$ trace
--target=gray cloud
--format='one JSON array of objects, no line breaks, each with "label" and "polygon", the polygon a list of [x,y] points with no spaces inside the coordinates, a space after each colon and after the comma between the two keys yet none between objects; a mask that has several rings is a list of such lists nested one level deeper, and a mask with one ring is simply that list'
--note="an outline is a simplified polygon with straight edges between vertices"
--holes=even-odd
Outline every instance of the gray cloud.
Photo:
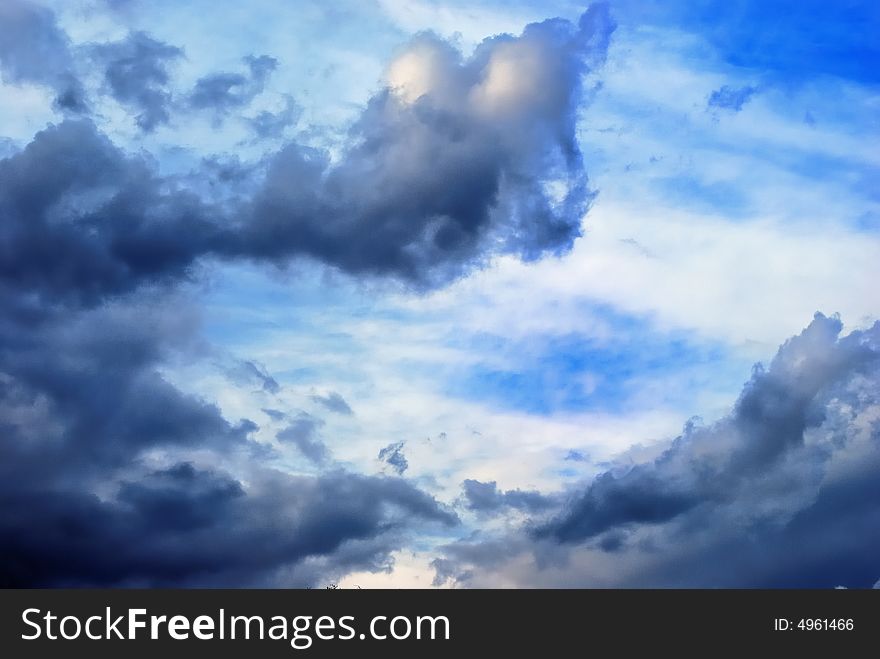
[{"label": "gray cloud", "polygon": [[518,489],[503,491],[499,490],[495,481],[483,482],[467,479],[462,484],[465,506],[470,510],[480,513],[496,513],[506,508],[510,508],[532,514],[539,514],[545,511],[558,507],[558,502],[552,498],[535,491]]},{"label": "gray cloud", "polygon": [[581,76],[602,60],[612,27],[605,5],[594,5],[577,25],[557,19],[527,26],[521,37],[498,37],[485,41],[466,61],[449,43],[429,34],[419,35],[389,70],[389,86],[372,98],[351,132],[351,144],[336,164],[331,164],[326,154],[291,143],[271,160],[263,189],[255,196],[250,223],[243,226],[238,251],[277,261],[297,252],[352,272],[395,274],[427,286],[457,276],[463,267],[495,253],[512,253],[528,259],[568,249],[579,234],[581,219],[591,199],[575,135],[575,111],[582,99]]},{"label": "gray cloud", "polygon": [[94,306],[113,296],[129,292],[143,285],[169,285],[189,277],[195,257],[206,250],[219,230],[211,218],[208,207],[188,190],[156,176],[146,161],[138,157],[128,157],[86,121],[66,121],[41,131],[22,151],[0,161],[0,207],[4,216],[0,237],[0,274],[3,286],[38,296],[48,304],[62,303],[73,306]]},{"label": "gray cloud", "polygon": [[258,485],[247,488],[226,474],[183,463],[142,475],[137,481],[121,481],[114,497],[108,500],[80,491],[25,489],[1,493],[0,534],[4,548],[0,579],[4,586],[113,586],[274,585],[280,580],[288,585],[308,586],[291,569],[318,559],[324,576],[372,566],[384,560],[401,541],[400,532],[414,522],[455,525],[457,519],[428,496],[399,479],[371,478],[338,471],[313,478],[293,477],[267,471]]},{"label": "gray cloud", "polygon": [[268,408],[264,408],[260,409],[273,421],[281,421],[288,417],[284,412],[279,410]]},{"label": "gray cloud", "polygon": [[0,448],[0,476],[10,486],[28,481],[37,488],[42,474],[54,478],[63,468],[75,479],[80,472],[120,468],[144,451],[176,448],[185,449],[207,444],[225,451],[248,450],[248,436],[257,426],[247,419],[233,425],[224,419],[216,406],[179,391],[160,375],[155,365],[166,356],[185,349],[195,327],[191,317],[163,309],[160,302],[117,303],[77,315],[41,309],[1,297],[3,311],[0,332],[0,412],[7,439]]},{"label": "gray cloud", "polygon": [[271,394],[278,394],[281,390],[281,385],[271,376],[263,365],[251,360],[237,360],[233,363],[228,365],[224,368],[225,375],[233,382],[240,385],[246,385],[250,386],[257,385],[261,390]]},{"label": "gray cloud", "polygon": [[0,72],[4,80],[14,83],[33,83],[50,87],[56,94],[54,104],[59,110],[82,113],[87,110],[85,93],[73,67],[69,39],[58,25],[53,11],[24,0],[5,0],[0,5]]},{"label": "gray cloud", "polygon": [[156,40],[142,32],[133,32],[121,41],[97,45],[92,48],[93,57],[104,67],[104,78],[113,97],[120,103],[136,112],[136,124],[147,133],[153,131],[158,125],[168,123],[170,118],[171,94],[167,87],[169,82],[168,66],[184,54],[181,49]]},{"label": "gray cloud", "polygon": [[343,397],[338,392],[330,392],[325,395],[313,395],[310,397],[312,401],[321,405],[325,408],[333,412],[348,416],[354,415],[352,409]]},{"label": "gray cloud", "polygon": [[[145,159],[123,153],[87,121],[67,121],[40,132],[24,150],[0,161],[0,201],[4,208],[3,252],[0,269],[5,281],[43,297],[72,304],[95,304],[107,296],[125,293],[144,285],[172,284],[191,275],[200,258],[242,258],[283,264],[297,257],[310,257],[349,272],[396,276],[424,286],[442,283],[495,253],[515,253],[527,259],[569,248],[589,202],[584,169],[574,135],[575,109],[580,99],[580,76],[605,54],[595,43],[604,44],[613,27],[603,6],[595,6],[575,25],[558,19],[528,26],[522,37],[500,37],[484,42],[468,61],[439,38],[423,34],[410,47],[409,55],[438,69],[435,85],[410,103],[406,89],[385,89],[373,98],[353,129],[351,146],[334,165],[326,154],[291,142],[269,159],[266,174],[253,197],[210,202],[196,193],[196,183],[160,177]],[[161,120],[165,98],[150,85],[165,76],[161,65],[173,52],[137,32],[125,41],[105,46],[109,71],[118,73],[125,98],[143,106],[145,126]],[[257,57],[250,64],[264,74],[272,67]],[[522,66],[522,75],[511,78],[505,71]]]},{"label": "gray cloud", "polygon": [[282,137],[285,129],[293,125],[298,121],[302,111],[290,96],[285,96],[284,107],[277,112],[261,111],[247,121],[250,125],[256,136],[262,139],[276,139]]},{"label": "gray cloud", "polygon": [[[258,95],[263,92],[269,76],[278,67],[278,61],[274,58],[263,55],[244,57],[243,62],[249,70],[247,74],[225,72],[212,74],[198,79],[188,98],[188,103],[193,108],[201,110],[211,110],[219,120],[233,110],[246,106]],[[264,117],[261,127],[271,128],[272,120]],[[293,114],[293,107],[289,111]]]},{"label": "gray cloud", "polygon": [[654,463],[638,465],[620,478],[608,472],[598,477],[584,495],[562,516],[541,531],[565,542],[587,539],[609,529],[636,523],[656,523],[665,522],[702,505],[723,503],[745,487],[753,491],[755,477],[777,471],[783,459],[800,450],[805,450],[805,433],[808,427],[818,425],[824,419],[824,410],[815,402],[819,392],[840,380],[877,367],[877,355],[855,335],[838,346],[834,341],[842,326],[838,320],[818,315],[804,332],[783,345],[767,371],[757,368],[729,417],[709,427],[692,426]]},{"label": "gray cloud", "polygon": [[484,573],[487,547],[504,548],[494,555],[496,565],[531,553],[534,571],[520,572],[517,577],[522,583],[618,586],[737,587],[869,587],[880,570],[880,480],[880,433],[876,422],[880,408],[880,325],[839,338],[841,321],[818,314],[802,333],[784,344],[767,369],[757,366],[730,415],[707,427],[691,423],[661,456],[649,462],[599,475],[585,490],[571,494],[569,501],[553,518],[532,521],[524,532],[495,545],[488,539],[450,545],[437,578]]},{"label": "gray cloud", "polygon": [[324,424],[322,420],[305,413],[300,413],[282,430],[278,432],[276,436],[279,441],[293,443],[306,458],[318,465],[322,464],[328,459],[328,451],[325,445],[317,436],[318,431]]}]

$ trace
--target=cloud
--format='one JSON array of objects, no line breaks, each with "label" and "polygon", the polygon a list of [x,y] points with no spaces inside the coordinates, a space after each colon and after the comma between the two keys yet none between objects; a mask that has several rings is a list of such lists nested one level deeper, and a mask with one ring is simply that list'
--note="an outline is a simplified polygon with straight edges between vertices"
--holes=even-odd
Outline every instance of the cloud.
[{"label": "cloud", "polygon": [[[783,345],[766,370],[757,365],[730,415],[708,426],[691,423],[656,460],[601,473],[583,491],[571,493],[567,504],[549,519],[536,518],[494,558],[498,564],[532,553],[536,562],[530,576],[520,573],[517,578],[546,584],[564,578],[570,585],[713,587],[868,587],[876,579],[880,541],[877,472],[880,467],[880,325],[839,338],[841,321],[817,314],[809,327]],[[440,575],[472,573],[486,541],[450,546]]]},{"label": "cloud", "polygon": [[300,119],[301,109],[290,96],[285,96],[283,108],[275,112],[265,110],[261,111],[247,121],[258,138],[265,139],[276,139],[282,137],[286,128],[295,124]]},{"label": "cloud", "polygon": [[295,124],[300,119],[301,109],[290,96],[285,96],[283,108],[274,113],[265,109],[247,121],[258,138],[265,139],[276,139],[282,137],[286,128]]},{"label": "cloud", "polygon": [[581,219],[591,200],[582,159],[575,137],[575,113],[582,98],[582,76],[602,61],[613,26],[603,5],[596,5],[575,25],[560,18],[527,26],[521,37],[502,36],[484,41],[468,60],[438,36],[421,34],[388,66],[386,88],[373,97],[351,131],[351,143],[335,164],[323,153],[291,143],[270,161],[264,187],[254,199],[252,222],[242,228],[243,251],[272,260],[287,259],[292,252],[307,255],[350,272],[396,275],[425,286],[459,275],[464,267],[496,253],[511,253],[529,259],[567,250],[580,232]]},{"label": "cloud", "polygon": [[495,481],[485,482],[470,479],[466,479],[462,484],[465,507],[470,510],[480,513],[496,513],[506,508],[510,508],[532,514],[538,514],[544,511],[557,507],[557,502],[537,491],[519,489],[503,491],[499,490]]},{"label": "cloud", "polygon": [[[258,95],[263,92],[269,76],[278,67],[278,61],[274,58],[264,55],[259,56],[247,56],[242,60],[248,69],[248,75],[226,72],[213,74],[200,78],[196,83],[188,98],[189,106],[199,110],[211,110],[219,120],[232,111],[246,106]],[[265,116],[260,127],[271,128],[273,117]],[[288,110],[292,118],[294,109],[292,105]]]},{"label": "cloud", "polygon": [[279,410],[268,408],[264,408],[260,409],[273,421],[281,421],[288,417],[284,412]]},{"label": "cloud", "polygon": [[188,277],[195,257],[209,248],[209,241],[218,229],[210,219],[206,205],[190,192],[157,176],[141,157],[129,157],[98,132],[90,121],[66,121],[39,132],[24,149],[0,161],[0,206],[4,207],[0,269],[5,287],[36,295],[47,303],[62,303],[72,306],[94,306],[110,296],[127,293],[143,285],[174,284]]},{"label": "cloud", "polygon": [[293,443],[306,458],[318,465],[322,464],[328,459],[328,451],[325,445],[317,437],[317,433],[320,427],[324,425],[323,421],[306,413],[301,413],[291,421],[287,427],[277,433],[276,437],[279,441]]},{"label": "cloud", "polygon": [[757,91],[757,88],[750,86],[745,86],[740,88],[736,88],[725,85],[710,94],[707,105],[711,108],[727,109],[738,113]]},{"label": "cloud", "polygon": [[169,79],[168,66],[183,55],[182,49],[156,40],[142,32],[132,32],[120,41],[97,45],[92,48],[93,57],[104,67],[104,79],[113,97],[121,104],[137,112],[136,123],[144,132],[152,132],[158,125],[169,123],[172,98],[168,88]]},{"label": "cloud", "polygon": [[253,361],[249,360],[236,360],[233,364],[226,367],[224,371],[227,376],[232,382],[242,385],[258,385],[262,391],[272,394],[278,394],[281,390],[281,385],[269,374],[264,366]]},{"label": "cloud", "polygon": [[54,14],[51,10],[23,0],[5,0],[0,6],[0,72],[4,80],[17,84],[30,83],[47,86],[56,92],[54,104],[59,110],[83,114],[87,109],[85,94],[74,68],[68,37],[58,25]]},{"label": "cloud", "polygon": [[184,54],[181,49],[154,39],[143,32],[132,32],[124,40],[94,46],[92,50],[94,58],[104,67],[104,79],[113,97],[123,105],[138,113],[135,121],[140,129],[149,134],[161,124],[167,124],[170,118],[171,94],[168,88],[168,66]]},{"label": "cloud", "polygon": [[400,441],[395,443],[390,444],[379,451],[377,458],[390,466],[398,475],[402,475],[408,468],[408,462],[403,452],[405,441]]},{"label": "cloud", "polygon": [[435,501],[400,479],[366,477],[344,472],[333,472],[317,477],[294,477],[268,472],[259,484],[247,487],[224,473],[182,463],[144,474],[136,480],[120,482],[113,498],[103,500],[85,491],[25,489],[13,492],[3,491],[0,533],[5,551],[0,580],[5,586],[111,586],[274,585],[278,579],[292,580],[293,585],[310,585],[295,573],[297,567],[320,558],[325,576],[373,567],[400,543],[400,530],[416,521],[446,525],[456,524],[456,518]]},{"label": "cloud", "polygon": [[73,480],[78,472],[120,468],[145,451],[176,448],[192,448],[207,444],[225,451],[247,450],[249,434],[257,428],[250,420],[230,425],[216,406],[178,391],[155,368],[159,360],[186,348],[196,323],[188,315],[163,309],[162,302],[112,303],[93,311],[72,314],[37,308],[20,300],[2,297],[3,321],[0,325],[0,411],[8,441],[3,443],[0,475],[11,484],[28,482],[38,488],[42,475],[50,477],[68,469]]},{"label": "cloud", "polygon": [[743,391],[731,416],[707,428],[693,425],[655,462],[635,467],[621,478],[608,471],[598,477],[583,496],[562,516],[538,532],[565,542],[585,540],[610,529],[625,527],[630,524],[667,522],[706,503],[722,502],[743,487],[750,487],[755,476],[776,470],[782,458],[802,447],[806,429],[824,417],[821,409],[810,409],[819,391],[841,377],[876,364],[877,356],[855,339],[848,340],[843,347],[835,346],[835,339],[841,328],[840,320],[817,315],[808,328],[782,346],[767,371],[758,367]]},{"label": "cloud", "polygon": [[311,395],[311,400],[321,405],[325,408],[333,412],[344,415],[349,416],[353,415],[353,411],[347,402],[339,393],[332,391],[325,395]]}]

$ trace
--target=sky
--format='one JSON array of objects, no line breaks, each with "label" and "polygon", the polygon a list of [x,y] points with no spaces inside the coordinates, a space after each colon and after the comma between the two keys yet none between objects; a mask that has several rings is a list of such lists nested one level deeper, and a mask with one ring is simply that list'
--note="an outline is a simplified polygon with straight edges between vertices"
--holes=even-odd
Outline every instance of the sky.
[{"label": "sky", "polygon": [[409,0],[340,1],[0,0],[0,585],[31,587],[387,587],[391,588],[876,587],[880,582],[880,87],[880,6],[871,2],[736,2]]}]

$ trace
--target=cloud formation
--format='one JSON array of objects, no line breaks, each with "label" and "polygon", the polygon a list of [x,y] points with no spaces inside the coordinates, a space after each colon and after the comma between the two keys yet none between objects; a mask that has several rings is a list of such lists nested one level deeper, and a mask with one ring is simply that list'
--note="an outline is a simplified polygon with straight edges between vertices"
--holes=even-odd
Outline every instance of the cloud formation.
[{"label": "cloud formation", "polygon": [[582,99],[582,76],[603,60],[613,26],[605,5],[594,5],[576,25],[559,18],[527,26],[521,37],[502,36],[486,40],[467,60],[447,42],[431,34],[421,34],[388,66],[387,87],[373,98],[351,131],[352,144],[337,164],[331,164],[323,154],[290,143],[270,163],[264,187],[254,200],[253,222],[242,230],[247,252],[275,260],[297,251],[348,271],[395,274],[424,285],[460,274],[462,267],[496,253],[513,253],[528,259],[568,249],[579,234],[581,221],[591,198],[575,136],[576,109]]},{"label": "cloud formation", "polygon": [[277,433],[276,437],[279,441],[293,443],[305,457],[317,465],[323,464],[327,459],[329,454],[325,444],[316,436],[323,423],[320,419],[305,413],[300,413],[282,430]]},{"label": "cloud formation", "polygon": [[877,370],[879,354],[859,334],[851,336],[840,345],[834,343],[842,325],[839,320],[818,315],[804,332],[783,345],[766,371],[759,367],[745,387],[730,416],[709,427],[690,427],[660,458],[650,464],[637,466],[621,477],[606,473],[597,478],[584,495],[563,515],[539,531],[563,542],[586,540],[609,529],[624,528],[630,524],[653,524],[669,521],[706,503],[723,502],[744,489],[754,494],[756,479],[768,473],[778,473],[781,460],[802,450],[806,451],[805,434],[809,427],[819,425],[825,418],[824,401],[815,399],[841,380]]},{"label": "cloud formation", "polygon": [[[391,68],[389,86],[373,98],[352,131],[351,146],[334,165],[325,153],[290,142],[273,156],[253,198],[217,206],[176,181],[158,175],[145,158],[124,153],[87,121],[67,121],[39,132],[25,149],[0,162],[0,193],[5,209],[4,253],[0,268],[6,282],[49,298],[86,304],[148,284],[171,283],[187,277],[201,257],[250,259],[284,263],[296,257],[310,257],[349,272],[392,275],[423,285],[440,283],[496,253],[515,253],[529,259],[571,247],[589,200],[582,160],[574,136],[575,110],[580,99],[581,76],[602,58],[612,26],[605,7],[597,4],[576,25],[557,19],[527,26],[522,36],[487,39],[468,61],[436,36],[421,35]],[[102,47],[111,85],[120,100],[137,106],[141,125],[147,130],[165,120],[167,96],[156,86],[165,79],[164,63],[179,52],[136,32],[123,41]],[[403,69],[428,82],[416,97],[399,66],[410,59]],[[274,61],[255,58],[249,62],[257,79],[272,69]]]},{"label": "cloud formation", "polygon": [[[426,285],[443,281],[493,253],[510,252],[530,258],[569,247],[590,199],[573,129],[583,74],[602,60],[612,26],[604,7],[586,13],[578,26],[559,19],[526,27],[523,36],[489,39],[467,60],[440,38],[422,34],[400,55],[428,68],[428,84],[416,98],[394,73],[363,112],[339,161],[292,141],[268,158],[263,174],[255,167],[237,167],[234,176],[247,178],[254,196],[214,200],[200,193],[199,177],[214,176],[216,158],[188,179],[162,176],[147,155],[126,153],[87,119],[52,124],[0,162],[0,416],[6,440],[0,448],[0,545],[4,546],[3,585],[144,585],[302,583],[306,563],[312,577],[348,567],[379,569],[411,526],[425,523],[456,524],[456,517],[430,497],[399,478],[367,477],[337,470],[318,477],[290,476],[274,470],[272,454],[254,440],[258,425],[249,419],[229,422],[215,405],[179,391],[160,372],[168,356],[190,350],[199,319],[173,298],[178,284],[197,276],[202,259],[242,259],[280,263],[306,256],[349,272],[391,275]],[[121,41],[90,46],[87,54],[100,66],[108,90],[146,133],[170,121],[176,108],[169,87],[169,67],[183,51],[134,31]],[[50,11],[18,1],[3,4],[2,71],[11,81],[48,84],[70,108],[82,94],[72,68],[68,41]],[[246,75],[219,74],[199,79],[188,105],[225,114],[249,104],[278,63],[270,57],[250,57]],[[327,461],[327,449],[316,435],[320,420],[301,413],[276,434],[317,465]],[[240,360],[227,374],[276,396],[280,385],[257,363]],[[255,131],[277,136],[295,111],[290,103],[280,116],[256,116]],[[399,475],[408,469],[401,441],[378,454]],[[351,408],[339,394],[332,393],[312,400],[330,411],[350,416]],[[239,481],[235,464],[260,475]],[[275,422],[289,418],[269,407],[265,413]],[[44,58],[33,58],[34,43],[41,44]]]},{"label": "cloud formation", "polygon": [[[25,146],[0,137],[0,527],[0,585],[306,585],[354,570],[388,569],[392,553],[427,525],[454,526],[458,519],[448,508],[402,477],[409,469],[403,440],[380,449],[378,458],[393,477],[367,476],[337,469],[321,436],[322,419],[291,410],[280,385],[259,362],[237,360],[224,371],[233,382],[258,391],[224,390],[218,398],[235,410],[248,393],[255,396],[271,433],[249,418],[227,418],[216,404],[180,390],[166,375],[166,367],[199,351],[199,320],[181,286],[218,262],[236,261],[285,267],[306,259],[351,275],[391,277],[419,290],[441,285],[505,254],[529,260],[570,249],[593,198],[577,136],[578,114],[588,100],[583,79],[604,61],[614,25],[604,4],[594,6],[576,22],[554,19],[486,40],[467,57],[451,42],[429,32],[416,35],[387,66],[383,81],[332,153],[290,137],[301,110],[290,95],[272,111],[252,109],[280,64],[271,56],[246,57],[241,70],[202,75],[191,89],[177,87],[171,73],[184,51],[139,31],[113,42],[74,47],[51,11],[22,0],[0,3],[0,73],[7,84],[45,86],[66,119],[41,131]],[[484,525],[473,537],[451,544],[434,563],[438,580],[468,585],[869,586],[879,575],[878,327],[841,338],[839,320],[818,315],[804,333],[785,344],[767,370],[757,368],[731,414],[708,427],[692,422],[658,459],[616,467],[571,491],[500,490],[495,481],[465,480],[458,504]],[[95,67],[102,86],[88,91],[95,108],[109,94],[146,134],[185,115],[187,121],[236,119],[256,137],[238,155],[208,155],[187,174],[170,175],[164,155],[123,149],[103,116],[74,120],[70,115],[88,115],[85,66]],[[772,47],[729,50],[747,59],[770,57],[778,67],[803,66],[800,50],[771,37],[779,21],[744,23]],[[724,86],[703,99],[709,107],[739,112],[757,90]],[[336,392],[307,397],[341,427],[353,425],[351,405]],[[548,381],[569,380],[565,367],[585,360],[564,344]],[[515,372],[508,390],[538,401],[532,375]],[[590,459],[573,450],[562,460],[566,475],[588,466]],[[823,57],[819,70],[846,74],[851,65]],[[415,453],[458,450],[456,442],[428,443]],[[311,475],[291,473],[290,446],[311,463],[293,461]],[[828,54],[830,34],[822,21],[818,42]],[[254,146],[270,151],[249,162],[243,152]],[[379,415],[363,403],[364,424]],[[859,63],[854,77],[877,77]]]},{"label": "cloud formation", "polygon": [[144,132],[152,132],[158,125],[169,123],[172,98],[168,89],[169,77],[168,66],[184,54],[181,49],[156,40],[142,32],[133,32],[121,41],[97,45],[92,48],[93,56],[104,69],[104,79],[113,97],[120,103],[136,113],[135,122]]},{"label": "cloud formation", "polygon": [[291,96],[285,96],[283,108],[275,112],[264,110],[259,112],[253,117],[247,120],[257,137],[263,139],[274,139],[281,138],[285,130],[296,123],[299,119],[301,110]]},{"label": "cloud formation", "polygon": [[555,508],[559,504],[553,499],[533,490],[511,490],[503,491],[499,490],[495,481],[483,482],[467,478],[462,484],[465,507],[470,510],[479,513],[497,513],[506,508],[514,509],[530,514],[540,514],[545,511]]},{"label": "cloud formation", "polygon": [[[278,61],[274,58],[266,55],[244,57],[243,62],[248,70],[248,74],[225,72],[212,74],[198,79],[188,97],[188,103],[194,109],[212,111],[218,120],[231,112],[247,105],[264,90],[268,78],[278,65]],[[264,118],[261,127],[266,128],[271,122]]]},{"label": "cloud formation", "polygon": [[[159,373],[159,364],[175,352],[189,350],[198,320],[183,311],[188,306],[159,292],[154,300],[117,300],[93,309],[52,308],[34,303],[34,298],[3,292],[0,319],[0,422],[5,440],[0,447],[0,585],[9,586],[307,585],[355,569],[382,569],[415,524],[455,525],[455,515],[426,494],[400,479],[367,477],[336,470],[317,477],[296,476],[278,471],[253,437],[258,425],[246,419],[230,424],[216,406],[178,390]],[[309,419],[297,418],[278,438],[295,442],[312,460],[324,455]],[[232,474],[236,464],[246,464],[252,476],[246,484]]]},{"label": "cloud formation", "polygon": [[84,90],[74,68],[69,38],[58,25],[54,13],[50,10],[25,0],[5,0],[0,5],[0,72],[4,81],[15,83],[31,83],[50,87],[55,93],[54,106],[61,110],[79,114],[87,111],[87,104]]},{"label": "cloud formation", "polygon": [[114,496],[107,501],[82,490],[21,490],[3,493],[0,529],[4,550],[0,581],[5,586],[110,586],[275,585],[282,583],[307,587],[316,576],[309,563],[317,561],[323,578],[355,569],[379,569],[397,543],[402,529],[418,520],[424,523],[455,524],[455,518],[432,499],[402,480],[361,476],[344,472],[333,472],[317,477],[294,477],[266,471],[259,484],[247,488],[226,474],[181,463],[120,482]]},{"label": "cloud formation", "polygon": [[[783,345],[767,369],[757,366],[730,415],[709,426],[690,424],[656,460],[602,473],[549,519],[537,517],[502,552],[510,559],[519,552],[535,556],[534,574],[518,578],[554,579],[546,562],[565,565],[558,573],[567,574],[571,585],[714,587],[831,587],[842,584],[852,587],[870,587],[880,569],[877,549],[880,545],[880,491],[876,477],[880,463],[880,325],[839,338],[841,321],[818,314],[809,326]],[[437,575],[442,580],[456,575],[466,581],[485,549],[480,542],[451,545]],[[474,490],[492,505],[497,502],[497,493],[483,485]],[[609,555],[614,555],[614,572],[600,572]]]},{"label": "cloud formation", "polygon": [[3,209],[2,252],[0,256],[0,272],[3,287],[35,295],[47,303],[64,303],[73,307],[97,305],[108,297],[129,292],[143,285],[173,284],[186,278],[196,256],[208,249],[218,229],[209,218],[207,207],[191,192],[157,176],[144,158],[127,156],[87,120],[67,121],[39,132],[25,148],[0,162],[0,205]]},{"label": "cloud formation", "polygon": [[313,402],[317,403],[330,411],[347,416],[353,415],[353,411],[345,399],[339,393],[330,391],[325,395],[314,394],[310,397]]}]

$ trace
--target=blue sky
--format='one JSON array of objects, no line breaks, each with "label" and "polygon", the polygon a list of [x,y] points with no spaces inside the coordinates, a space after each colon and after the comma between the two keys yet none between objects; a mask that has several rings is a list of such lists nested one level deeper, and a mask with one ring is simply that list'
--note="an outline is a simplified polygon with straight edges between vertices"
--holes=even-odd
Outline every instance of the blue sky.
[{"label": "blue sky", "polygon": [[[11,319],[0,335],[0,422],[19,438],[4,460],[38,485],[4,485],[8,501],[36,501],[34,521],[0,520],[0,538],[23,537],[11,550],[21,568],[2,577],[11,584],[193,585],[558,586],[871,586],[880,576],[880,538],[865,520],[877,520],[876,499],[832,542],[786,560],[780,546],[810,538],[851,489],[862,502],[873,500],[866,469],[880,466],[877,383],[880,258],[880,86],[879,11],[873,2],[620,2],[591,6],[565,1],[186,2],[5,0],[0,8],[0,150],[7,184],[0,184],[0,300]],[[87,542],[104,542],[122,556],[110,569],[70,564],[44,547],[74,542],[51,531],[61,507],[48,493],[62,493],[97,520]],[[40,465],[57,451],[92,459],[94,466],[64,477]],[[155,517],[174,496],[195,521],[185,531]],[[224,528],[278,549],[255,555],[222,539]],[[123,531],[142,523],[155,541],[140,556]],[[162,555],[168,542],[192,542],[192,555]],[[473,483],[495,483],[497,497],[477,499]],[[641,516],[620,503],[646,497]],[[724,494],[703,482],[709,469]],[[272,537],[273,523],[293,529]]]}]

